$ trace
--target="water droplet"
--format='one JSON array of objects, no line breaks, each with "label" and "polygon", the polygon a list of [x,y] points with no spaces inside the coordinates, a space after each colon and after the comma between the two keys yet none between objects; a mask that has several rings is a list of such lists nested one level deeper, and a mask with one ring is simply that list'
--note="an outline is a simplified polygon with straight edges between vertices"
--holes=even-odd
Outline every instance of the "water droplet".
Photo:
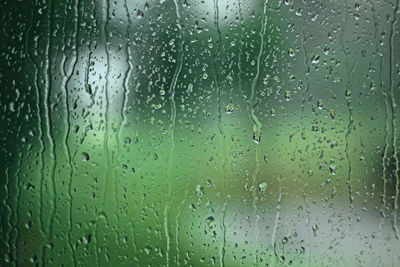
[{"label": "water droplet", "polygon": [[290,101],[291,93],[289,90],[286,90],[285,95],[285,99],[286,101]]},{"label": "water droplet", "polygon": [[315,234],[319,228],[317,224],[314,224],[312,227],[312,229],[314,233]]},{"label": "water droplet", "polygon": [[9,105],[9,109],[11,112],[15,112],[15,102],[10,102]]},{"label": "water droplet", "polygon": [[92,88],[90,84],[86,84],[85,87],[86,94],[87,93],[90,95],[92,95],[93,91],[92,93]]},{"label": "water droplet", "polygon": [[137,12],[137,16],[139,19],[144,17],[144,15],[143,11],[139,10]]},{"label": "water droplet", "polygon": [[314,55],[311,59],[312,63],[317,64],[319,62],[320,58],[320,56],[318,55]]},{"label": "water droplet", "polygon": [[261,133],[257,130],[253,132],[253,141],[258,144],[260,143],[261,139]]},{"label": "water droplet", "polygon": [[334,121],[335,117],[335,113],[333,109],[331,109],[330,112],[331,119],[333,119]]},{"label": "water droplet", "polygon": [[228,115],[231,114],[234,110],[234,105],[231,103],[227,105],[225,109],[227,115],[228,113]]},{"label": "water droplet", "polygon": [[331,173],[331,174],[335,175],[336,173],[336,166],[335,165],[331,165],[330,164],[329,169]]},{"label": "water droplet", "polygon": [[258,188],[259,188],[260,193],[264,193],[267,189],[268,186],[266,182],[262,182],[264,183],[259,184]]},{"label": "water droplet", "polygon": [[82,152],[82,161],[88,161],[89,159],[89,154],[85,152]]},{"label": "water droplet", "polygon": [[266,154],[264,154],[264,161],[268,166],[269,162],[269,161]]},{"label": "water droplet", "polygon": [[320,110],[324,109],[323,108],[323,104],[324,105],[322,100],[320,100],[322,99],[318,100],[317,105]]},{"label": "water droplet", "polygon": [[189,94],[193,92],[193,85],[194,84],[190,83],[187,88],[187,93],[189,93]]},{"label": "water droplet", "polygon": [[204,187],[202,185],[198,185],[197,184],[196,189],[197,196],[202,197],[204,194]]},{"label": "water droplet", "polygon": [[214,222],[215,218],[213,216],[209,216],[206,220],[206,222],[210,224],[210,223]]},{"label": "water droplet", "polygon": [[289,48],[288,52],[289,56],[294,57],[295,56],[295,52],[293,48]]},{"label": "water droplet", "polygon": [[146,254],[150,254],[150,253],[152,249],[150,246],[146,246],[144,250],[145,250]]}]

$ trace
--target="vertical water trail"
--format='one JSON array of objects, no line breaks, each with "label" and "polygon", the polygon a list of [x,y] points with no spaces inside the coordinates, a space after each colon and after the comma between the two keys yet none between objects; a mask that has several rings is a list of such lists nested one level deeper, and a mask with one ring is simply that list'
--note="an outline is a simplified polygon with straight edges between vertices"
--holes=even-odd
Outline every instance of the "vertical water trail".
[{"label": "vertical water trail", "polygon": [[[136,244],[137,242],[135,234],[134,225],[132,222],[129,222],[130,226],[131,226],[132,238],[132,243],[134,252],[133,255],[137,255],[137,244]],[[138,260],[137,257],[134,257],[135,261],[136,259],[138,262]],[[139,261],[138,263],[138,265],[135,266],[139,266]]]},{"label": "vertical water trail", "polygon": [[257,143],[256,148],[256,168],[252,176],[253,180],[253,216],[255,219],[255,249],[256,247],[254,262],[253,261],[253,266],[257,266],[258,265],[259,257],[258,245],[259,229],[258,224],[259,220],[259,216],[257,213],[258,209],[257,208],[258,197],[257,196],[257,177],[258,173],[260,170],[260,147]]},{"label": "vertical water trail", "polygon": [[345,151],[347,160],[349,165],[348,170],[347,180],[349,193],[349,197],[350,207],[353,207],[353,198],[352,191],[351,178],[352,166],[350,158],[349,149],[350,148],[349,139],[354,122],[352,111],[351,102],[351,92],[349,92],[351,87],[352,73],[354,73],[356,65],[356,62],[353,66],[353,70],[351,71],[351,75],[348,75],[349,79],[349,81],[347,87],[349,91],[347,98],[347,105],[349,113],[348,120],[347,131],[345,137]]},{"label": "vertical water trail", "polygon": [[52,91],[52,74],[51,70],[52,66],[52,56],[51,52],[52,46],[53,23],[54,4],[54,0],[50,0],[48,9],[48,41],[46,49],[46,104],[45,104],[47,111],[46,119],[47,123],[47,135],[50,142],[51,164],[52,164],[51,169],[50,178],[51,176],[51,185],[53,193],[52,199],[49,201],[53,203],[52,204],[50,212],[50,216],[49,235],[51,241],[53,237],[53,226],[57,203],[56,198],[55,172],[56,168],[57,161],[56,154],[56,143],[54,137],[52,127],[51,112],[51,103],[50,99]]},{"label": "vertical water trail", "polygon": [[399,0],[397,0],[396,5],[394,11],[394,16],[393,20],[391,24],[391,28],[389,40],[389,69],[389,85],[391,98],[392,120],[391,122],[392,126],[392,134],[394,151],[395,165],[395,171],[396,183],[394,204],[393,227],[395,234],[396,239],[399,239],[398,221],[397,223],[398,215],[398,209],[400,178],[400,167],[399,148],[397,142],[398,138],[397,125],[396,121],[398,112],[396,101],[394,89],[393,68],[394,60],[393,49],[394,45],[395,26],[397,23],[397,15],[399,8]]},{"label": "vertical water trail", "polygon": [[95,237],[96,241],[95,246],[96,251],[95,255],[96,253],[96,258],[97,266],[101,266],[100,263],[99,245],[98,228],[98,222],[96,223],[95,232]]},{"label": "vertical water trail", "polygon": [[256,168],[252,176],[253,180],[253,214],[255,218],[255,237],[256,251],[254,260],[253,265],[258,265],[258,248],[257,250],[259,231],[258,226],[257,203],[257,181],[257,175],[260,169],[260,154],[261,152],[259,147],[261,139],[261,131],[262,125],[255,113],[256,99],[256,88],[258,81],[260,73],[260,67],[264,50],[264,38],[266,30],[267,20],[267,6],[268,0],[265,0],[263,4],[262,14],[261,29],[259,33],[260,39],[260,47],[259,52],[257,57],[256,70],[256,74],[252,80],[251,89],[251,93],[250,98],[247,102],[247,107],[250,118],[253,124],[253,139],[256,143]]},{"label": "vertical water trail", "polygon": [[[40,178],[39,201],[39,216],[40,232],[42,236],[46,238],[47,233],[45,229],[43,216],[43,190],[45,177],[44,172],[44,167],[45,163],[44,162],[45,146],[43,124],[43,113],[41,101],[41,91],[39,79],[40,74],[39,69],[41,69],[38,61],[36,61],[34,55],[38,57],[39,41],[40,37],[35,35],[34,40],[35,46],[31,52],[29,49],[29,55],[31,60],[34,64],[35,74],[35,83],[36,91],[35,89],[37,99],[36,106],[38,113],[38,124],[40,149]],[[39,258],[42,259],[44,265],[44,247],[39,252]]]},{"label": "vertical water trail", "polygon": [[277,233],[278,233],[280,221],[280,206],[282,198],[282,189],[280,186],[280,191],[278,199],[276,217],[275,215],[275,220],[272,237],[271,240],[271,245],[273,249],[272,265],[270,266],[277,266],[278,256],[276,246]]},{"label": "vertical water trail", "polygon": [[[69,204],[68,210],[69,212],[69,230],[67,236],[67,240],[68,246],[71,251],[74,266],[77,266],[75,251],[75,247],[72,242],[72,232],[73,228],[72,211],[73,207],[72,188],[72,184],[74,172],[73,166],[72,162],[71,151],[69,144],[69,138],[71,127],[70,117],[69,90],[69,85],[71,81],[78,61],[79,27],[80,21],[80,17],[79,8],[80,0],[74,0],[74,14],[76,14],[76,18],[74,26],[74,45],[73,58],[70,71],[66,71],[65,67],[66,59],[64,62],[64,76],[67,77],[65,84],[65,95],[66,117],[66,132],[64,140],[64,146],[66,150],[67,154],[67,158],[69,170],[68,195],[67,193]],[[64,43],[66,43],[66,34],[64,37]]]},{"label": "vertical water trail", "polygon": [[105,109],[105,130],[103,142],[104,151],[106,159],[106,171],[104,187],[103,194],[103,209],[105,208],[107,199],[107,193],[109,188],[110,164],[110,155],[108,147],[110,126],[109,101],[108,87],[109,85],[110,62],[110,57],[108,49],[109,38],[108,35],[109,18],[110,12],[110,5],[109,0],[104,0],[105,11],[105,15],[103,17],[103,22],[104,26],[103,29],[105,37],[105,42],[106,64],[107,66],[105,78],[105,86],[104,90],[106,106]]},{"label": "vertical water trail", "polygon": [[[44,169],[44,152],[45,148],[43,135],[42,124],[42,109],[40,103],[40,99],[41,99],[40,95],[39,74],[39,63],[36,61],[34,56],[37,55],[37,51],[31,51],[37,49],[38,49],[38,41],[39,37],[35,36],[33,39],[36,45],[30,49],[28,47],[29,56],[34,65],[34,69],[35,75],[34,73],[35,80],[34,84],[36,89],[35,91],[37,100],[36,105],[38,121],[38,125],[40,149],[40,161],[39,165],[40,171],[40,177],[39,200],[39,218],[40,232],[44,237],[46,233],[44,228],[43,217],[43,191]],[[30,28],[32,31],[32,23],[31,22]]]},{"label": "vertical water trail", "polygon": [[[84,81],[85,89],[85,90],[90,96],[91,101],[89,105],[89,108],[92,108],[95,103],[95,93],[97,92],[92,92],[92,89],[89,83],[90,64],[91,63],[92,55],[92,41],[89,41],[88,47],[89,51],[86,62],[85,75]],[[84,137],[81,138],[80,143],[82,145],[86,135],[86,131]]]},{"label": "vertical water trail", "polygon": [[[121,120],[120,118],[116,132],[117,151],[117,161],[119,162],[121,161],[122,153],[120,147],[120,141],[122,137],[123,127],[127,122],[127,118],[125,114],[127,107],[127,103],[129,91],[129,78],[131,74],[132,66],[132,59],[130,43],[130,36],[129,34],[130,30],[130,26],[132,22],[127,4],[127,0],[124,0],[124,7],[128,21],[125,34],[126,42],[126,47],[125,51],[126,55],[126,62],[128,66],[123,79],[123,86],[122,103],[120,111]],[[117,207],[115,211],[117,222],[118,227],[120,223],[120,218],[118,212],[119,209],[117,204],[121,203],[118,197],[118,178],[117,180],[118,174],[118,168],[114,168],[114,180],[115,178],[114,188],[115,200]],[[119,232],[116,233],[118,237],[117,242],[119,244],[120,237],[119,236]]]},{"label": "vertical water trail", "polygon": [[2,232],[2,237],[4,233],[5,238],[4,242],[7,247],[7,255],[10,255],[12,246],[10,240],[10,235],[12,227],[11,223],[11,219],[13,210],[9,202],[10,195],[9,192],[10,177],[9,172],[9,168],[7,165],[5,168],[5,183],[4,185],[5,197],[2,202],[4,203],[2,203],[6,208],[7,206],[7,211],[6,220],[8,229],[6,231]]},{"label": "vertical water trail", "polygon": [[170,120],[169,131],[171,146],[170,153],[169,153],[166,179],[167,193],[167,197],[164,208],[164,226],[166,241],[166,263],[167,267],[169,266],[170,242],[171,242],[170,238],[169,223],[168,219],[169,205],[169,201],[171,194],[172,186],[171,186],[172,166],[172,159],[174,151],[175,146],[174,135],[176,115],[176,110],[175,93],[178,79],[182,69],[183,64],[184,48],[184,31],[182,25],[183,22],[180,13],[180,8],[178,2],[178,0],[174,0],[176,15],[177,26],[179,31],[180,42],[178,48],[178,59],[177,63],[171,83],[169,89],[169,93],[171,96],[171,111]]},{"label": "vertical water trail", "polygon": [[267,21],[267,16],[266,16],[268,0],[265,0],[264,3],[262,13],[262,27],[259,33],[261,42],[259,52],[257,57],[256,70],[256,74],[252,81],[251,88],[251,93],[250,98],[247,103],[248,105],[248,110],[251,120],[253,124],[253,138],[256,143],[260,143],[262,123],[261,123],[255,114],[256,98],[256,88],[258,81],[260,73],[260,67],[262,59],[262,55],[264,51],[264,38],[266,29]]},{"label": "vertical water trail", "polygon": [[382,55],[379,51],[378,26],[378,22],[377,20],[375,6],[371,0],[369,0],[371,7],[371,11],[373,16],[374,30],[375,44],[375,48],[376,52],[379,57],[379,85],[381,93],[384,99],[385,111],[385,121],[384,140],[383,155],[381,164],[382,166],[382,186],[381,201],[381,205],[380,212],[382,216],[380,226],[381,227],[383,223],[383,220],[386,216],[386,193],[387,175],[388,157],[388,153],[390,146],[388,139],[389,137],[389,113],[390,113],[388,100],[388,96],[385,90],[383,85],[382,72],[383,64]]},{"label": "vertical water trail", "polygon": [[185,202],[188,195],[188,183],[187,183],[185,191],[185,194],[183,199],[178,207],[178,210],[175,223],[176,224],[175,235],[176,244],[177,254],[177,265],[180,266],[180,258],[179,253],[180,255],[179,244],[179,235],[180,219],[182,208]]},{"label": "vertical water trail", "polygon": [[[306,207],[307,217],[305,224],[305,226],[307,237],[306,245],[307,251],[307,266],[310,266],[310,245],[311,241],[309,227],[309,223],[311,219],[310,212],[311,214],[309,202],[307,201],[306,194],[306,190],[308,183],[308,181],[307,181],[304,186],[303,191],[303,200],[305,204]],[[308,166],[308,161],[307,164]]]},{"label": "vertical water trail", "polygon": [[238,64],[238,74],[237,74],[239,82],[239,90],[242,90],[242,65],[241,58],[243,46],[243,31],[244,33],[243,18],[242,13],[241,0],[238,0],[238,8],[239,12],[240,28],[241,28],[240,33],[240,41],[239,48],[238,61],[237,66]]},{"label": "vertical water trail", "polygon": [[[110,212],[114,211],[117,227],[119,222],[119,217],[117,205],[117,180],[115,176],[113,176],[112,169],[114,167],[115,159],[114,157],[115,153],[114,148],[110,154],[109,144],[110,138],[113,133],[111,126],[112,118],[110,112],[110,99],[109,88],[111,68],[111,58],[109,50],[110,39],[109,39],[111,32],[109,29],[110,19],[113,17],[111,16],[110,1],[108,0],[104,0],[103,4],[105,7],[105,11],[103,16],[103,20],[104,28],[103,26],[104,38],[104,46],[106,57],[106,65],[107,65],[105,77],[105,82],[104,93],[106,102],[105,113],[105,129],[103,142],[105,157],[106,155],[106,166],[105,183],[103,198],[102,212],[105,218],[108,219],[107,212],[107,206],[111,208]],[[116,242],[119,246],[120,235],[120,231],[116,231]],[[114,198],[111,197],[107,197],[108,194],[112,194],[113,189],[114,189]],[[114,180],[113,188],[110,188],[110,180]],[[116,135],[118,136],[118,132]]]},{"label": "vertical water trail", "polygon": [[[310,67],[308,61],[308,54],[305,45],[307,38],[306,40],[304,28],[305,21],[305,17],[303,20],[302,29],[302,47],[304,60],[303,62],[305,70],[304,77],[304,81],[305,79],[306,86],[305,90],[302,90],[302,102],[300,114],[300,119],[303,120],[303,116],[305,105],[306,99],[305,95],[309,90],[309,83],[308,76],[310,72]],[[301,134],[305,134],[305,130],[304,123],[302,123],[302,128],[303,133]]]},{"label": "vertical water trail", "polygon": [[130,35],[130,27],[132,23],[132,22],[128,6],[127,5],[127,0],[124,0],[124,4],[126,15],[127,15],[128,23],[126,30],[126,35],[125,33],[127,40],[126,45],[126,49],[127,61],[128,67],[124,77],[123,84],[123,88],[124,92],[123,97],[123,105],[121,109],[121,118],[122,118],[121,122],[119,126],[118,134],[120,139],[122,136],[122,130],[125,125],[126,127],[127,121],[127,117],[125,114],[127,108],[127,104],[128,98],[130,92],[129,87],[129,78],[130,78],[132,74],[131,73],[133,69],[132,58],[131,44]]},{"label": "vertical water trail", "polygon": [[[106,172],[112,177],[107,176],[107,180],[112,178],[114,181],[114,199],[115,205],[112,209],[114,210],[116,221],[117,228],[120,227],[120,206],[121,201],[119,199],[119,185],[118,172],[119,168],[116,166],[120,160],[122,155],[120,147],[120,134],[122,130],[122,124],[125,118],[124,111],[124,107],[126,107],[126,96],[127,92],[126,83],[126,79],[124,76],[122,87],[123,91],[122,95],[123,101],[120,111],[121,120],[118,120],[117,127],[115,131],[112,126],[114,124],[112,123],[113,119],[109,117],[109,107],[113,108],[113,103],[111,100],[111,105],[108,97],[106,97],[106,103],[108,107],[106,110],[107,117],[106,124],[106,132],[110,134],[106,134],[107,140],[107,144],[108,146],[111,135],[115,138],[116,144],[116,150],[113,146],[111,153],[111,159],[109,162],[110,165]],[[105,47],[107,58],[106,88],[106,96],[113,96],[113,89],[109,93],[110,88],[108,87],[110,74],[110,69],[112,57],[110,55],[107,48],[109,43],[109,35],[113,34],[111,29],[108,34],[110,21],[114,16],[112,15],[115,10],[116,9],[110,10],[110,2],[107,0],[107,16],[105,28],[106,40]],[[124,0],[124,7],[126,12],[127,10],[128,22],[126,33],[126,35],[129,34],[128,28],[130,21],[129,11],[126,4],[126,0]],[[120,231],[116,231],[116,236],[117,246],[121,245],[120,244]],[[114,5],[118,5],[116,1],[114,1]],[[115,88],[114,93],[120,90],[116,89]],[[127,58],[127,63],[129,60]],[[129,68],[131,66],[128,64]],[[114,102],[115,106],[117,104]],[[109,152],[107,156],[110,154]],[[122,49],[122,43],[121,46]]]},{"label": "vertical water trail", "polygon": [[[19,209],[21,193],[20,178],[20,174],[22,161],[22,157],[23,153],[21,152],[20,151],[20,156],[18,164],[18,169],[16,177],[17,181],[16,180],[17,190],[16,211],[16,226],[15,224],[16,232],[16,239],[15,243],[16,249],[16,255],[17,257],[16,262],[17,267],[18,265],[18,252],[19,248],[18,243],[19,243],[20,233],[18,225],[19,221]],[[27,26],[25,36],[25,49],[26,49],[25,53],[31,60],[35,65],[36,66],[31,53],[29,43],[29,39],[32,27],[32,20],[31,23]],[[1,219],[0,219],[1,222],[3,220]],[[35,82],[36,84],[36,80],[35,78]],[[35,76],[36,78],[36,73]],[[6,175],[7,177],[7,172]]]},{"label": "vertical water trail", "polygon": [[[19,159],[18,164],[18,169],[16,177],[17,179],[16,183],[17,187],[16,206],[16,226],[15,224],[16,232],[15,244],[16,252],[16,266],[20,265],[19,264],[19,252],[20,246],[18,245],[20,242],[20,237],[21,231],[19,226],[20,222],[21,213],[20,210],[22,191],[21,177],[22,159],[24,155],[24,153],[20,151]],[[32,21],[29,22],[31,23],[27,26],[25,36],[24,35],[25,41],[25,53],[31,60],[33,62],[29,48],[29,39],[31,31],[32,25]]]},{"label": "vertical water trail", "polygon": [[349,153],[349,137],[351,133],[351,130],[353,126],[353,119],[351,103],[351,86],[352,76],[356,68],[356,62],[353,63],[352,69],[349,73],[349,64],[348,60],[349,58],[344,45],[343,34],[344,36],[344,29],[347,23],[349,14],[347,10],[348,5],[348,1],[345,1],[345,6],[346,14],[344,23],[342,27],[340,38],[342,49],[345,56],[345,66],[347,78],[347,84],[346,88],[345,95],[347,99],[348,115],[349,113],[348,120],[347,131],[345,137],[345,152],[348,165],[347,182],[348,186],[349,198],[350,208],[354,207],[353,206],[353,200],[351,180],[351,176],[352,166]]},{"label": "vertical water trail", "polygon": [[[305,135],[306,133],[304,120],[303,116],[305,107],[306,98],[305,94],[308,93],[310,88],[308,76],[310,73],[310,67],[308,59],[308,55],[307,50],[305,46],[306,42],[305,27],[306,20],[303,16],[302,27],[302,43],[303,57],[304,59],[303,64],[305,69],[304,74],[304,79],[306,84],[306,88],[302,90],[302,102],[300,114],[300,120],[302,124],[302,131],[301,135],[303,140],[306,138]],[[308,228],[310,219],[310,211],[308,202],[306,196],[306,192],[308,181],[304,184],[303,193],[303,200],[306,206],[307,215],[307,219],[305,223],[305,226],[307,234],[307,239],[306,243],[307,251],[307,267],[310,263],[310,233]],[[307,167],[309,163],[308,161],[309,157],[307,155],[306,160]]]},{"label": "vertical water trail", "polygon": [[378,21],[376,15],[375,7],[372,1],[369,1],[371,5],[371,9],[375,28],[375,40],[376,40],[375,44],[376,52],[379,57],[379,86],[381,90],[382,95],[384,99],[385,107],[385,125],[384,142],[382,162],[382,190],[381,199],[382,203],[381,208],[381,214],[382,218],[381,220],[380,227],[382,226],[383,222],[386,217],[386,195],[387,173],[387,167],[389,163],[389,157],[388,155],[390,147],[389,138],[390,126],[389,119],[389,115],[391,111],[389,106],[388,95],[384,88],[382,76],[383,63],[383,56],[381,52],[379,52],[378,25]]},{"label": "vertical water trail", "polygon": [[[350,145],[349,138],[354,124],[352,108],[351,101],[351,91],[352,85],[353,75],[356,69],[358,62],[352,59],[353,63],[351,71],[349,67],[350,66],[349,57],[344,44],[344,33],[346,25],[348,21],[349,14],[348,7],[348,0],[345,0],[345,12],[346,10],[345,20],[342,26],[342,30],[340,36],[340,44],[342,48],[344,54],[345,60],[345,67],[347,82],[345,90],[346,104],[348,108],[348,119],[347,130],[345,136],[345,155],[348,163],[347,182],[348,188],[349,212],[353,209],[353,192],[351,180],[352,168],[352,163],[350,157],[350,151],[349,153]],[[352,216],[349,216],[349,231],[351,236],[353,229],[353,220]]]},{"label": "vertical water trail", "polygon": [[221,223],[220,227],[222,232],[222,244],[219,252],[220,260],[220,266],[225,266],[225,256],[226,234],[226,227],[225,222],[227,206],[226,185],[226,166],[227,162],[226,141],[226,136],[222,124],[222,91],[220,86],[218,72],[217,68],[216,59],[220,59],[221,48],[222,44],[221,32],[219,24],[219,7],[218,0],[213,0],[214,8],[214,25],[217,31],[218,36],[217,55],[213,59],[213,65],[214,81],[216,85],[217,91],[217,108],[218,128],[220,133],[222,137],[222,143],[224,158],[222,166],[223,178],[223,189],[224,203],[222,209],[221,219]]},{"label": "vertical water trail", "polygon": [[21,176],[22,158],[24,154],[21,152],[19,152],[19,157],[17,166],[16,179],[16,184],[15,182],[16,190],[16,194],[15,215],[15,222],[14,226],[15,232],[14,242],[15,254],[15,260],[17,267],[18,265],[19,253],[19,246],[20,230],[19,224],[20,222],[20,211],[21,191]]}]

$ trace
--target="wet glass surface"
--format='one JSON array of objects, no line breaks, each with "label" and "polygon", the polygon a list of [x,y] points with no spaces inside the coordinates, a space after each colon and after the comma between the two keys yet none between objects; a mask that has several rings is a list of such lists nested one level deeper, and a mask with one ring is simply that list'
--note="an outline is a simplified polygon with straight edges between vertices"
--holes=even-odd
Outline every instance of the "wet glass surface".
[{"label": "wet glass surface", "polygon": [[399,0],[335,1],[277,1],[203,0],[114,1],[108,0],[28,1],[4,0],[0,3],[1,20],[0,103],[0,184],[1,266],[353,266],[398,266],[400,262],[399,218],[400,162],[400,48]]}]

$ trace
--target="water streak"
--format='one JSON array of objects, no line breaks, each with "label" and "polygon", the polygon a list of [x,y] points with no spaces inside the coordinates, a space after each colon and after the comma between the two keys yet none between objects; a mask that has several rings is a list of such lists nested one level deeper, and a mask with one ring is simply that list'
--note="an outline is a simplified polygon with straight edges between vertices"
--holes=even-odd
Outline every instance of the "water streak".
[{"label": "water streak", "polygon": [[[69,230],[67,236],[67,240],[68,246],[72,253],[73,265],[77,266],[75,251],[75,247],[72,242],[73,220],[72,212],[73,208],[72,185],[74,173],[71,154],[71,150],[69,144],[69,137],[71,129],[71,122],[70,120],[71,116],[70,111],[69,90],[70,86],[69,85],[72,79],[78,61],[79,27],[80,20],[79,5],[80,0],[75,0],[74,11],[77,17],[76,22],[74,25],[74,47],[72,64],[70,66],[70,71],[65,71],[65,67],[66,59],[64,62],[64,76],[67,77],[64,88],[65,88],[65,95],[66,117],[66,132],[64,140],[64,146],[66,150],[67,154],[67,158],[69,170],[68,195],[69,209]],[[64,41],[65,43],[66,34],[64,37]]]},{"label": "water streak", "polygon": [[170,140],[171,147],[168,159],[167,174],[166,187],[167,185],[167,197],[164,208],[164,227],[167,244],[166,249],[166,263],[167,267],[169,266],[170,248],[170,244],[171,242],[168,217],[169,209],[169,202],[171,195],[172,187],[171,183],[173,155],[175,147],[174,133],[175,129],[176,112],[177,112],[176,108],[175,95],[177,84],[178,79],[182,69],[183,64],[184,50],[184,31],[182,25],[182,19],[180,13],[180,8],[178,2],[178,0],[174,0],[174,2],[177,20],[176,23],[179,31],[179,35],[180,41],[178,48],[178,58],[175,70],[169,89],[169,93],[171,97],[171,110],[169,130]]},{"label": "water streak", "polygon": [[105,45],[106,61],[107,69],[106,67],[105,83],[104,92],[106,105],[105,109],[105,130],[103,142],[104,151],[106,159],[106,174],[104,178],[105,179],[104,183],[103,196],[103,208],[105,208],[107,199],[107,194],[109,187],[110,168],[111,170],[110,162],[110,155],[108,146],[109,144],[110,121],[109,106],[109,96],[108,89],[109,85],[110,63],[110,55],[108,49],[109,40],[108,33],[109,20],[110,10],[110,5],[109,0],[105,0],[104,6],[106,6],[105,11],[105,15],[103,16],[104,24],[103,30],[105,37]]},{"label": "water streak", "polygon": [[256,74],[252,81],[251,88],[251,94],[249,99],[247,103],[247,107],[251,120],[253,124],[253,138],[256,143],[256,168],[252,176],[253,180],[253,214],[255,217],[255,241],[256,251],[254,260],[253,265],[258,265],[258,248],[257,250],[259,233],[258,224],[259,218],[257,214],[257,180],[257,175],[260,169],[260,165],[261,151],[259,147],[261,139],[261,131],[262,125],[255,113],[256,99],[256,88],[261,70],[261,67],[260,67],[264,50],[264,38],[266,30],[267,20],[267,5],[268,1],[265,1],[263,5],[262,14],[262,25],[261,29],[259,33],[261,43],[259,51],[257,58],[256,68]]},{"label": "water streak", "polygon": [[392,126],[392,134],[394,151],[395,167],[395,175],[396,179],[395,192],[394,206],[393,219],[393,231],[394,229],[396,239],[399,239],[398,218],[398,203],[399,199],[400,173],[400,165],[399,150],[397,142],[399,137],[398,138],[397,125],[397,114],[396,109],[397,107],[394,86],[395,82],[393,77],[394,59],[394,55],[393,51],[395,44],[394,40],[395,30],[395,25],[397,25],[397,15],[399,8],[399,0],[397,0],[393,15],[394,16],[393,20],[391,24],[391,28],[389,40],[389,76],[389,84],[391,99],[392,118],[391,122]]},{"label": "water streak", "polygon": [[277,208],[274,225],[273,232],[271,240],[271,245],[273,249],[273,254],[274,254],[272,258],[272,266],[277,266],[278,257],[277,246],[277,235],[279,230],[280,218],[280,214],[281,206],[280,206],[282,198],[282,189],[280,186],[280,191],[278,199]]},{"label": "water streak", "polygon": [[259,52],[257,57],[256,70],[256,74],[252,80],[251,89],[251,94],[247,104],[248,104],[248,110],[250,117],[253,124],[253,129],[254,133],[253,136],[254,140],[258,143],[260,142],[262,125],[255,113],[256,99],[256,87],[259,79],[260,71],[260,67],[264,50],[264,38],[266,30],[267,20],[266,11],[267,13],[267,6],[268,0],[266,0],[263,7],[262,14],[262,27],[259,33],[261,44],[260,42],[260,47]]},{"label": "water streak", "polygon": [[47,113],[46,116],[47,130],[47,135],[50,142],[51,171],[50,175],[51,179],[51,184],[53,195],[49,202],[52,202],[50,213],[50,220],[49,235],[51,240],[53,237],[53,226],[57,203],[56,198],[57,194],[56,190],[55,177],[55,172],[57,164],[56,149],[56,143],[53,134],[53,128],[51,116],[52,112],[50,99],[52,90],[52,74],[51,70],[52,66],[52,56],[51,52],[52,46],[53,22],[54,4],[53,0],[49,1],[48,14],[48,35],[47,37],[48,41],[46,49],[46,96],[45,103]]},{"label": "water streak", "polygon": [[[351,90],[352,78],[354,73],[356,69],[357,62],[354,62],[351,70],[349,72],[349,56],[344,45],[344,32],[348,19],[349,14],[346,10],[345,20],[343,26],[342,24],[342,29],[340,37],[341,45],[345,58],[346,64],[345,64],[347,79],[347,85],[345,89],[345,95],[347,99],[348,115],[348,120],[347,131],[345,137],[345,152],[348,165],[347,182],[348,186],[349,198],[350,208],[354,207],[353,206],[353,199],[351,179],[352,166],[349,153],[350,144],[349,143],[349,137],[354,123],[351,104]],[[347,0],[345,3],[345,9],[347,9]]]},{"label": "water streak", "polygon": [[225,266],[225,257],[226,235],[226,227],[225,222],[227,207],[226,184],[226,166],[227,162],[226,141],[226,135],[225,135],[222,123],[222,93],[218,72],[216,60],[221,58],[222,43],[221,32],[219,24],[219,5],[218,0],[213,0],[214,6],[214,25],[218,35],[217,50],[216,57],[212,59],[213,63],[213,72],[214,80],[217,90],[217,109],[218,127],[220,134],[222,137],[222,146],[223,150],[224,158],[222,166],[223,180],[223,192],[224,202],[221,215],[220,226],[222,233],[222,242],[219,253],[220,266]]},{"label": "water streak", "polygon": [[[34,37],[35,46],[30,49],[28,47],[29,56],[34,65],[34,70],[35,74],[34,75],[35,79],[34,84],[36,89],[35,91],[37,115],[38,119],[38,125],[40,149],[40,160],[39,164],[40,174],[39,202],[40,207],[39,208],[39,219],[40,231],[43,236],[46,233],[43,221],[43,192],[44,170],[44,142],[42,126],[42,109],[40,103],[40,96],[39,73],[39,63],[35,59],[35,55],[38,55],[36,50],[38,45],[38,37]],[[30,31],[34,28],[30,26]],[[33,34],[28,34],[31,35]]]},{"label": "water streak", "polygon": [[377,20],[375,6],[371,0],[369,0],[371,7],[371,11],[373,16],[374,30],[374,36],[376,41],[375,44],[375,48],[376,52],[379,57],[379,85],[381,93],[384,99],[385,111],[385,119],[384,140],[383,155],[381,164],[382,166],[382,185],[381,202],[382,202],[380,211],[382,218],[380,228],[383,223],[383,220],[386,216],[386,196],[387,174],[387,168],[389,160],[388,154],[390,146],[389,141],[389,132],[390,128],[389,123],[389,114],[390,112],[388,100],[388,95],[384,88],[382,76],[383,63],[382,65],[383,59],[381,53],[379,50],[378,27],[378,22]]}]

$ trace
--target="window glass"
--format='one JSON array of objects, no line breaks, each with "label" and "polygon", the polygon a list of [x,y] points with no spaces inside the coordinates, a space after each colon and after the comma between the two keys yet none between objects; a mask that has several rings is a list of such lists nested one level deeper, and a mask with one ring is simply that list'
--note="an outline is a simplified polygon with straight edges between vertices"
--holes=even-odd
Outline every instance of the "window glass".
[{"label": "window glass", "polygon": [[400,262],[399,248],[400,132],[400,33],[398,0],[339,1],[179,0],[108,0],[28,1],[2,0],[0,4],[1,15],[0,84],[0,182],[1,266],[333,266],[398,266]]}]

